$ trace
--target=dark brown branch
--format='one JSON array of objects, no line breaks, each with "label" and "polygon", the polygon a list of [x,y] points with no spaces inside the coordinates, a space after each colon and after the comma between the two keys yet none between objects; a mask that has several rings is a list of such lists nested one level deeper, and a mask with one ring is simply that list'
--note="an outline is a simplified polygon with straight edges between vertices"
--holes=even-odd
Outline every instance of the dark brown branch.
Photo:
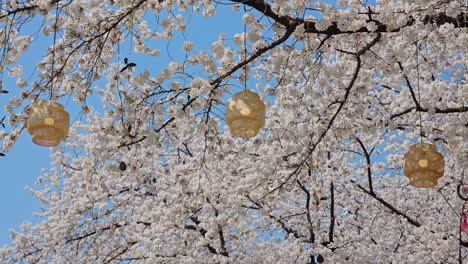
[{"label": "dark brown branch", "polygon": [[[436,107],[435,109],[434,107],[434,113],[448,114],[449,113],[457,113],[468,112],[468,107],[452,108],[441,109]],[[402,116],[415,110],[419,112],[427,112],[430,110],[427,108],[421,108],[411,107],[399,113],[392,115],[391,118],[392,119]]]},{"label": "dark brown branch", "polygon": [[[224,79],[254,60],[259,57],[264,53],[270,50],[286,41],[294,31],[295,27],[293,27],[286,30],[285,34],[279,39],[278,39],[267,46],[258,50],[246,60],[239,63],[227,72],[209,83],[214,86],[213,90],[218,88],[220,84]],[[162,129],[175,120],[175,118],[171,117],[157,129],[154,130],[159,133]],[[198,96],[188,101],[182,108],[183,111],[192,104],[196,100],[200,97]]]},{"label": "dark brown branch", "polygon": [[[194,222],[197,226],[192,225],[184,225],[185,229],[193,230],[198,231],[204,238],[207,232],[204,228],[198,228],[196,227],[201,223],[196,216],[189,217],[189,219]],[[219,254],[228,257],[229,255],[226,250],[225,247],[224,243],[222,242],[222,252],[219,252],[213,247],[209,243],[205,245],[209,252],[213,254]],[[221,235],[223,234],[221,229]],[[223,241],[224,241],[224,235],[223,237]]]},{"label": "dark brown branch", "polygon": [[68,239],[67,238],[66,243],[69,243],[75,241],[80,240],[101,232],[117,228],[121,227],[123,225],[118,224],[114,224],[114,225],[102,228],[103,229],[93,231],[77,237]]},{"label": "dark brown branch", "polygon": [[147,138],[147,136],[144,136],[139,139],[128,143],[122,143],[117,147],[119,148],[124,147],[128,147],[130,146],[141,142]]},{"label": "dark brown branch", "polygon": [[226,246],[224,235],[222,227],[219,224],[218,226],[218,233],[220,241],[221,247],[221,252],[220,254],[224,256],[228,257],[229,255],[227,251]]},{"label": "dark brown branch", "polygon": [[[37,5],[25,5],[15,9],[7,11],[4,15],[0,16],[0,19],[2,19],[11,15],[14,15],[20,13],[29,11],[33,11],[40,7]],[[50,6],[52,6],[61,1],[59,0],[54,0],[50,1]]]},{"label": "dark brown branch", "polygon": [[333,242],[334,226],[335,222],[334,205],[334,187],[333,183],[331,183],[330,190],[331,199],[330,212],[331,218],[329,236],[329,242]]},{"label": "dark brown branch", "polygon": [[294,171],[290,173],[286,179],[276,187],[271,190],[267,193],[259,198],[258,200],[260,200],[280,189],[295,175],[299,172],[302,166],[310,157],[315,150],[318,145],[326,135],[330,129],[339,113],[340,113],[350,94],[352,88],[354,84],[358,77],[361,67],[361,61],[360,56],[362,55],[378,42],[381,37],[380,32],[373,40],[360,50],[356,53],[352,54],[356,57],[356,66],[352,77],[346,89],[344,97],[341,101],[336,111],[328,123],[327,127],[325,129],[320,135],[316,142],[312,145],[309,151],[304,159],[301,163],[297,165]]},{"label": "dark brown branch", "polygon": [[[419,227],[422,225],[417,221],[415,220],[410,217],[393,206],[383,199],[379,197],[374,193],[372,193],[363,187],[359,184],[357,184],[357,187],[367,194],[369,195],[378,201],[383,205],[389,209],[395,214],[403,217],[411,224],[417,227]],[[355,183],[354,181],[351,182]]]},{"label": "dark brown branch", "polygon": [[255,9],[264,15],[271,18],[277,22],[283,25],[288,28],[289,27],[294,24],[298,24],[299,20],[298,19],[294,19],[288,16],[281,16],[274,13],[271,7],[271,5],[262,0],[231,0],[232,2],[244,4],[251,7]]},{"label": "dark brown branch", "polygon": [[396,253],[398,250],[401,244],[401,240],[403,237],[404,233],[400,230],[400,235],[397,245],[394,250],[393,253]]},{"label": "dark brown branch", "polygon": [[334,237],[333,239],[334,233],[334,229],[336,218],[334,212],[334,185],[335,184],[331,183],[330,188],[330,197],[331,201],[330,208],[330,223],[329,232],[328,234],[329,238],[327,242],[323,243],[321,244],[325,246],[326,246],[329,244],[334,242]]},{"label": "dark brown branch", "polygon": [[411,95],[412,98],[416,106],[416,108],[421,108],[421,107],[417,99],[413,88],[409,80],[409,79],[405,73],[404,75],[404,69],[401,63],[399,62],[397,62],[398,65],[404,77],[406,84],[410,91]]},{"label": "dark brown branch", "polygon": [[[284,222],[268,213],[268,217],[276,221],[287,234],[291,234],[296,238],[300,238],[305,236],[299,234],[297,234],[299,233],[291,228],[289,228]],[[263,205],[247,196],[247,197],[251,203],[252,202],[255,205],[261,209],[265,208],[263,206]]]},{"label": "dark brown branch", "polygon": [[306,215],[309,226],[309,241],[310,243],[314,243],[315,241],[315,235],[313,230],[313,226],[311,218],[310,205],[311,195],[310,193],[304,185],[298,180],[296,180],[296,181],[302,190],[305,192],[306,196],[306,209],[307,213]]},{"label": "dark brown branch", "polygon": [[[407,22],[401,27],[390,30],[388,26],[375,19],[370,20],[377,24],[377,30],[369,30],[366,26],[354,31],[343,31],[339,29],[337,22],[333,22],[327,29],[321,30],[316,29],[316,21],[306,21],[300,18],[292,18],[288,16],[281,16],[273,12],[271,5],[263,0],[231,0],[232,2],[244,4],[253,8],[265,16],[270,18],[283,25],[287,28],[291,27],[293,25],[304,24],[307,33],[334,35],[356,33],[370,33],[374,32],[387,33],[400,31],[402,28],[414,25],[416,21],[413,17],[409,16]],[[465,18],[465,14],[464,12],[456,17],[449,16],[444,13],[440,13],[433,15],[427,15],[420,21],[424,24],[434,24],[438,26],[448,23],[454,25],[455,28],[468,27],[468,23]],[[4,15],[0,17],[1,18],[23,12],[33,11],[40,6],[35,5],[25,6],[9,11]],[[51,1],[51,5],[52,5],[60,1],[58,0]]]},{"label": "dark brown branch", "polygon": [[36,5],[32,5],[30,6],[23,6],[16,9],[7,11],[4,15],[0,16],[0,19],[2,19],[8,16],[17,14],[18,13],[34,10],[35,9],[39,7]]},{"label": "dark brown branch", "polygon": [[[377,26],[376,30],[371,30],[366,27],[351,31],[347,30],[340,30],[337,22],[332,22],[330,26],[323,30],[317,29],[315,21],[306,21],[300,18],[292,18],[288,16],[280,16],[273,12],[271,6],[263,0],[231,0],[232,2],[244,4],[253,8],[264,15],[283,25],[287,28],[295,24],[303,24],[306,33],[333,35],[359,33],[388,33],[397,32],[406,27],[414,25],[416,21],[413,17],[409,16],[407,22],[401,27],[393,29],[389,29],[388,26],[375,19],[371,19]],[[438,26],[448,23],[454,25],[455,28],[468,27],[468,23],[465,19],[465,13],[462,13],[456,17],[451,17],[442,12],[435,15],[426,15],[422,20],[423,24],[434,24]]]},{"label": "dark brown branch", "polygon": [[374,193],[372,181],[371,161],[370,156],[370,155],[362,142],[357,136],[355,137],[360,146],[363,151],[364,155],[366,159],[367,167],[367,172],[369,188],[370,193]]},{"label": "dark brown branch", "polygon": [[[367,51],[379,41],[381,37],[381,34],[377,34],[376,38],[369,43],[363,48],[356,53],[356,65],[352,78],[349,83],[345,93],[344,97],[340,103],[335,113],[332,117],[328,124],[326,129],[325,130],[321,135],[319,139],[323,138],[331,127],[334,121],[340,112],[347,100],[354,84],[358,77],[360,71],[361,65],[361,61],[360,56],[364,54]],[[318,142],[315,144],[314,145],[318,144]]]},{"label": "dark brown branch", "polygon": [[[118,253],[107,261],[104,263],[110,263],[114,260],[126,253],[130,248],[131,247],[136,244],[138,243],[136,242],[129,242],[125,248],[124,248]],[[118,248],[116,249],[110,253],[109,254],[109,255],[113,252],[118,249]]]},{"label": "dark brown branch", "polygon": [[[221,252],[220,254],[224,256],[228,257],[229,255],[227,251],[226,246],[224,234],[222,226],[218,224],[218,234],[220,241]],[[217,209],[212,205],[213,208],[215,212],[215,216],[217,217],[219,216],[218,209]],[[208,198],[207,201],[209,202]]]},{"label": "dark brown branch", "polygon": [[[306,22],[305,26],[306,32],[311,33],[323,34],[332,35],[347,34],[358,33],[370,33],[374,32],[379,33],[389,33],[398,32],[404,28],[411,26],[415,24],[416,20],[410,16],[406,24],[398,28],[393,29],[389,29],[388,26],[376,20],[373,21],[377,24],[377,28],[374,30],[370,30],[366,27],[363,27],[357,30],[351,31],[343,31],[338,28],[338,23],[334,22],[326,29],[321,31],[316,28],[316,23],[311,21]],[[423,20],[424,24],[434,23],[438,26],[448,23],[453,24],[456,28],[461,27],[467,27],[468,23],[464,21],[464,12],[456,18],[450,17],[443,13],[440,13],[437,15],[438,19],[431,20],[432,16],[427,15]]]},{"label": "dark brown branch", "polygon": [[276,40],[267,46],[260,49],[259,49],[247,59],[239,63],[227,72],[217,78],[211,82],[209,83],[212,85],[217,85],[223,80],[227,77],[229,76],[239,69],[253,61],[264,53],[272,49],[286,41],[291,35],[294,31],[297,25],[293,25],[293,26],[288,27],[286,31],[282,37]]},{"label": "dark brown branch", "polygon": [[[267,196],[282,188],[292,177],[300,172],[302,167],[301,165],[298,165],[288,176],[285,180],[276,187],[271,190],[267,193],[259,198],[258,201],[261,200]],[[315,146],[314,146],[312,152],[315,148]]]},{"label": "dark brown branch", "polygon": [[447,23],[452,24],[457,28],[458,27],[468,27],[468,20],[467,22],[466,17],[467,13],[463,12],[461,14],[456,17],[450,17],[443,13],[439,13],[435,15],[426,15],[423,20],[424,25],[425,24],[434,24],[438,26],[442,25]]}]

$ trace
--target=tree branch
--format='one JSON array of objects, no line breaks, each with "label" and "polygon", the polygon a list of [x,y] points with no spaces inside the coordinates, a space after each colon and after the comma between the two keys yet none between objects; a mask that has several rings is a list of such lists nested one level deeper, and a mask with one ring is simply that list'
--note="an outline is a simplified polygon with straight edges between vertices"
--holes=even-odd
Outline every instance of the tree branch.
[{"label": "tree branch", "polygon": [[110,226],[102,228],[103,229],[93,231],[77,237],[68,239],[67,238],[66,243],[68,243],[79,240],[83,239],[98,233],[109,230],[122,227],[123,226],[119,224],[115,224]]},{"label": "tree branch", "polygon": [[266,2],[262,0],[231,0],[232,2],[239,3],[249,6],[255,9],[261,13],[265,16],[272,18],[272,19],[281,24],[287,28],[289,28],[293,25],[302,22],[302,21],[298,19],[294,19],[288,16],[281,16],[274,13],[271,7],[271,5]]},{"label": "tree branch", "polygon": [[298,180],[296,180],[296,181],[300,187],[306,194],[306,207],[307,213],[306,215],[309,226],[309,241],[310,243],[314,243],[315,241],[315,235],[313,230],[313,226],[311,218],[310,209],[310,205],[311,195],[310,193],[304,185]]},{"label": "tree branch", "polygon": [[[277,222],[281,227],[287,234],[291,234],[296,238],[300,238],[305,236],[299,234],[297,231],[290,228],[280,219],[278,219],[270,214],[269,212],[266,212],[268,216],[269,217]],[[247,197],[251,203],[252,202],[255,205],[261,209],[264,209],[263,204],[262,206],[259,202],[255,201],[248,196]]]},{"label": "tree branch", "polygon": [[404,69],[401,63],[402,62],[397,62],[398,65],[405,79],[406,84],[410,91],[411,95],[412,98],[416,106],[416,108],[421,108],[421,107],[418,101],[417,101],[415,93],[409,80],[409,79],[405,73],[404,75]]},{"label": "tree branch", "polygon": [[[270,50],[279,45],[287,40],[294,31],[295,27],[292,27],[287,29],[284,35],[279,39],[273,42],[269,45],[258,50],[247,59],[239,63],[232,68],[227,72],[218,77],[214,80],[209,83],[214,86],[213,90],[218,88],[221,82],[227,77],[231,75],[239,69],[240,69],[244,66],[253,61],[264,53]],[[154,130],[159,133],[162,129],[175,120],[175,118],[171,117],[157,129]],[[201,96],[197,96],[188,101],[182,108],[183,111]]]},{"label": "tree branch", "polygon": [[[377,26],[376,30],[371,30],[366,27],[363,27],[353,31],[347,30],[340,30],[337,22],[332,22],[330,26],[322,31],[316,28],[316,21],[307,21],[301,18],[292,18],[288,16],[280,16],[273,12],[271,5],[263,0],[232,0],[230,2],[241,3],[256,9],[257,11],[281,24],[287,28],[294,24],[298,25],[303,23],[306,33],[310,33],[332,35],[359,33],[388,33],[397,32],[406,27],[414,25],[417,21],[411,16],[409,16],[407,22],[399,28],[391,29],[386,25],[377,20],[373,19],[372,20]],[[435,15],[426,15],[422,20],[422,24],[434,24],[438,26],[448,23],[454,25],[455,28],[468,27],[468,23],[465,19],[465,14],[464,12],[456,17],[451,17],[442,12]]]},{"label": "tree branch", "polygon": [[[418,221],[414,220],[410,217],[393,206],[386,201],[379,197],[374,193],[371,193],[371,192],[367,190],[359,184],[357,184],[357,187],[367,194],[369,195],[378,201],[382,204],[389,209],[395,214],[403,217],[411,224],[417,227],[420,227],[421,225]],[[354,183],[356,182],[352,181],[350,182]]]},{"label": "tree branch", "polygon": [[334,212],[334,186],[333,181],[330,186],[330,197],[331,201],[330,208],[330,223],[329,232],[328,234],[329,238],[327,242],[322,243],[322,245],[326,246],[329,244],[334,242],[334,237],[333,239],[334,233],[334,229],[336,218]]},{"label": "tree branch", "polygon": [[[7,11],[7,12],[0,16],[0,20],[11,15],[14,15],[20,13],[29,11],[33,11],[40,7],[37,5],[25,5],[18,7],[18,8]],[[59,0],[54,0],[50,1],[50,6],[52,6],[61,1]]]},{"label": "tree branch", "polygon": [[[222,244],[222,252],[219,252],[209,243],[205,245],[210,253],[215,254],[219,254],[228,257],[229,255],[225,249],[223,243]],[[192,225],[186,225],[184,226],[186,229],[198,231],[204,238],[207,232],[204,228],[197,229],[197,227]],[[193,221],[196,225],[199,225],[201,223],[196,216],[189,217],[189,219]],[[222,235],[222,230],[221,233]]]},{"label": "tree branch", "polygon": [[367,167],[367,172],[369,188],[370,193],[374,194],[373,186],[372,182],[372,178],[371,163],[370,155],[364,145],[362,141],[356,136],[356,139],[362,149],[366,159]]},{"label": "tree branch", "polygon": [[272,49],[286,41],[291,35],[294,31],[297,25],[288,26],[286,31],[282,37],[276,40],[267,46],[259,49],[247,59],[241,62],[236,65],[230,70],[227,72],[223,74],[211,82],[209,83],[212,85],[216,85],[239,69],[248,64],[254,60],[259,57],[264,53]]},{"label": "tree branch", "polygon": [[315,150],[318,145],[326,135],[330,129],[339,113],[340,113],[345,103],[346,103],[352,88],[354,84],[358,77],[361,67],[361,61],[360,56],[364,54],[367,51],[379,41],[382,35],[379,33],[373,40],[360,50],[356,53],[352,54],[356,57],[356,66],[352,77],[346,89],[344,97],[340,102],[338,108],[328,123],[327,127],[325,129],[320,135],[315,143],[311,147],[309,151],[304,159],[301,163],[297,165],[294,171],[290,173],[286,179],[276,187],[271,190],[267,193],[259,198],[258,200],[260,200],[271,194],[277,190],[281,189],[291,178],[299,172],[301,167],[309,158]]},{"label": "tree branch", "polygon": [[[444,113],[442,114],[451,113],[457,113],[468,112],[468,107],[452,108],[441,109],[436,107],[435,109],[434,107],[434,113]],[[420,107],[420,108],[415,107],[411,107],[399,113],[391,115],[390,119],[393,119],[402,116],[415,110],[418,112],[428,112],[429,110],[428,108],[424,108]]]}]

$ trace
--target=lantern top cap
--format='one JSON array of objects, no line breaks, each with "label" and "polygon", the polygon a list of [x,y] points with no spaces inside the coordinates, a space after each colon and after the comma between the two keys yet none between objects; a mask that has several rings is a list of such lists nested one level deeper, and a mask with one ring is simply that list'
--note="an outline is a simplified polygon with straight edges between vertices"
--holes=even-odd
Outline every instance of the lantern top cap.
[{"label": "lantern top cap", "polygon": [[39,106],[44,105],[48,105],[54,107],[56,107],[64,109],[63,105],[53,100],[41,100],[36,102],[36,104]]},{"label": "lantern top cap", "polygon": [[418,144],[411,145],[410,148],[412,150],[424,150],[437,151],[437,147],[434,145],[430,143],[416,143]]},{"label": "lantern top cap", "polygon": [[247,90],[244,90],[235,94],[235,95],[239,95],[248,94],[250,96],[254,95],[258,97],[259,97],[259,95],[253,91],[249,89],[245,89]]},{"label": "lantern top cap", "polygon": [[256,101],[261,102],[261,105],[265,106],[258,94],[251,90],[247,89],[240,92],[235,93],[230,100],[230,101],[245,100],[252,100]]}]

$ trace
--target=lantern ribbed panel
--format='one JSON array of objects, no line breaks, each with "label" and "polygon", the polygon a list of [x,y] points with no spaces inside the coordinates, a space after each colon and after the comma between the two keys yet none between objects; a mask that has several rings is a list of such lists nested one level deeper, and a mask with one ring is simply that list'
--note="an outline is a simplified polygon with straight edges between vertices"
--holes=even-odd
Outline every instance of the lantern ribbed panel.
[{"label": "lantern ribbed panel", "polygon": [[69,125],[69,115],[59,102],[45,100],[47,101],[37,101],[31,110],[27,123],[27,130],[32,136],[32,141],[36,144],[41,146],[52,147],[59,145],[60,141],[68,135]]},{"label": "lantern ribbed panel", "polygon": [[248,90],[234,94],[233,96],[228,102],[226,108],[226,123],[229,127],[230,131],[232,135],[246,139],[247,138],[254,137],[265,124],[265,104],[260,99],[259,95],[249,90]]},{"label": "lantern ribbed panel", "polygon": [[428,143],[419,143],[411,146],[409,151],[404,156],[404,173],[409,179],[409,184],[416,187],[423,188],[435,187],[439,178],[443,176],[444,172],[444,158],[442,154],[438,152],[436,146]]}]

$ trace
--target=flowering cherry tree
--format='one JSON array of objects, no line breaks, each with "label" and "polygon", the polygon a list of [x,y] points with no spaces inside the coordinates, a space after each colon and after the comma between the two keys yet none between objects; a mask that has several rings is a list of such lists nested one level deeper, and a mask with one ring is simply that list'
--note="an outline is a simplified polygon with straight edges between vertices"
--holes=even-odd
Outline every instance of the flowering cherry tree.
[{"label": "flowering cherry tree", "polygon": [[[2,87],[0,96],[12,96],[5,109],[8,114],[0,131],[1,152],[7,155],[23,132],[33,102],[46,99],[67,100],[82,109],[74,118],[68,136],[59,147],[51,148],[53,163],[37,180],[40,189],[30,192],[45,205],[39,215],[44,220],[36,225],[26,223],[11,234],[13,244],[0,249],[0,263],[322,263],[461,263],[467,259],[468,238],[462,230],[464,196],[459,196],[465,167],[468,112],[466,5],[465,0],[340,0],[336,1],[286,0],[5,0],[0,7],[0,69],[16,81],[17,87]],[[247,139],[233,137],[225,126],[224,113],[228,98],[244,88],[244,83],[260,95],[267,106],[265,126],[255,138]],[[417,188],[410,186],[402,171],[402,158],[410,145],[421,141],[435,144],[445,157],[445,173],[435,188]],[[163,68],[155,70],[120,54],[124,46],[154,65],[169,57]],[[224,24],[237,26],[238,31],[213,36],[209,27]],[[205,48],[184,35],[193,30],[212,42]],[[51,43],[45,50],[28,50],[29,46],[41,39]],[[25,64],[19,61],[32,53],[42,53],[42,60]],[[203,19],[206,28],[191,28],[195,19]],[[100,98],[102,106],[88,103],[91,97]],[[34,77],[25,76],[22,71],[34,69]],[[34,33],[24,30],[36,27]]]}]

